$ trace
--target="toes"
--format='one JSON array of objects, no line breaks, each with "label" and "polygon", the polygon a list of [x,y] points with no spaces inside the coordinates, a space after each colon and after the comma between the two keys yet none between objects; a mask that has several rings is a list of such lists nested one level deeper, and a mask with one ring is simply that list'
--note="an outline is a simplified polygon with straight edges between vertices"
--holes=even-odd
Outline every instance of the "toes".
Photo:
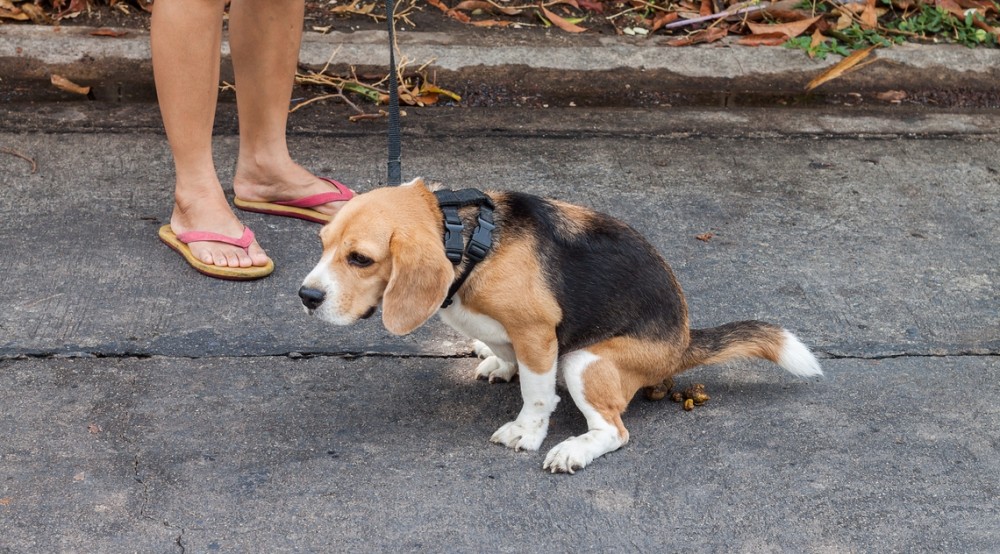
[{"label": "toes", "polygon": [[226,258],[224,253],[220,251],[216,251],[212,253],[212,264],[218,266],[223,267],[228,265]]},{"label": "toes", "polygon": [[476,369],[475,374],[477,379],[485,379],[492,383],[499,381],[509,382],[517,372],[516,364],[505,361],[496,356],[490,356],[481,362]]},{"label": "toes", "polygon": [[495,355],[490,347],[484,343],[476,339],[473,343],[473,351],[478,357],[483,359],[488,358]]},{"label": "toes", "polygon": [[490,440],[495,443],[502,444],[517,451],[523,450],[534,451],[539,449],[547,433],[548,419],[531,422],[525,425],[515,420],[504,425],[495,432]]},{"label": "toes", "polygon": [[257,241],[254,241],[248,249],[248,254],[252,265],[257,266],[265,266],[270,259],[260,246]]},{"label": "toes", "polygon": [[239,267],[246,268],[254,265],[259,266],[266,265],[268,258],[255,242],[248,253],[239,247],[217,246],[211,243],[203,244],[192,243],[191,247],[195,257],[204,263],[221,267]]},{"label": "toes", "polygon": [[229,251],[224,253],[226,263],[225,265],[229,267],[240,267],[240,257],[238,253],[234,251]]},{"label": "toes", "polygon": [[318,206],[314,209],[328,215],[333,216],[346,204],[346,201],[339,201],[325,204]]},{"label": "toes", "polygon": [[619,448],[626,442],[621,439],[616,431],[609,429],[593,429],[583,435],[572,437],[558,444],[549,451],[543,464],[543,469],[556,473],[574,473],[575,470],[584,468],[596,459]]},{"label": "toes", "polygon": [[550,450],[547,455],[543,464],[543,469],[551,471],[553,473],[566,473],[573,474],[575,470],[584,468],[592,459],[588,459],[587,453],[580,448],[573,437],[559,444]]}]

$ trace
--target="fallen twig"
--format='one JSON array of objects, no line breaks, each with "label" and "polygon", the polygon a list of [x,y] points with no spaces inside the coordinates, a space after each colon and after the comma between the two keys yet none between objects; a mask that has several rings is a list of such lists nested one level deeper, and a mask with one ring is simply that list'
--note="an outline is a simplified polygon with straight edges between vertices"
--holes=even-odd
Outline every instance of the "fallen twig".
[{"label": "fallen twig", "polygon": [[0,153],[8,154],[17,157],[26,161],[31,164],[31,174],[37,173],[37,162],[33,158],[29,157],[18,151],[10,148],[4,147],[0,147]]}]

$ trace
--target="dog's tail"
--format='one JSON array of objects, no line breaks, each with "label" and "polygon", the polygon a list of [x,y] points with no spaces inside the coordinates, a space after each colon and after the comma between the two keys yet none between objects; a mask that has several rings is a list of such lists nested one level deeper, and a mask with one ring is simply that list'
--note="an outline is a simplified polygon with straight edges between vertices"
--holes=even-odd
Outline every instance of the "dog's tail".
[{"label": "dog's tail", "polygon": [[741,357],[756,357],[774,362],[793,374],[804,377],[818,376],[823,374],[817,359],[792,333],[776,325],[759,321],[740,321],[706,329],[690,329],[690,344],[683,357],[683,368],[688,369],[699,365],[718,363]]}]

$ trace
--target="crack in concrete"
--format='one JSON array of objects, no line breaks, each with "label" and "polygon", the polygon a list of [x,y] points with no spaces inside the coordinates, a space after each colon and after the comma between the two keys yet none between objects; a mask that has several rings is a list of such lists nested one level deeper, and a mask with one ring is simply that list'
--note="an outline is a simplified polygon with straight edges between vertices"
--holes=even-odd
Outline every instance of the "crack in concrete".
[{"label": "crack in concrete", "polygon": [[[140,518],[161,524],[168,529],[179,532],[174,542],[180,549],[181,554],[185,553],[186,549],[182,542],[185,528],[176,526],[167,521],[159,521],[155,518],[147,513],[147,508],[150,502],[150,488],[141,475],[141,468],[140,457],[138,453],[134,452],[135,447],[135,443],[128,435],[131,419],[131,412],[125,411],[125,426],[119,435],[120,440],[126,445],[125,449],[127,453],[131,453],[133,458],[132,468],[133,472],[132,477],[142,488],[141,498],[142,498],[139,510],[139,514]],[[129,380],[129,386],[133,388],[137,385],[134,374]]]},{"label": "crack in concrete", "polygon": [[[45,360],[77,358],[144,360],[157,356],[180,359],[197,360],[220,358],[288,358],[294,360],[306,360],[316,358],[338,358],[353,360],[362,358],[409,359],[472,359],[477,357],[475,353],[436,354],[348,351],[329,351],[307,352],[289,351],[291,352],[268,354],[215,354],[198,356],[163,353],[140,353],[80,352],[69,355],[62,353],[40,352],[30,352],[11,355],[0,355],[0,361],[37,360]],[[814,350],[819,359],[848,360],[879,360],[901,358],[989,357],[1000,357],[1000,351],[984,350],[969,350],[930,352],[903,352],[888,354],[843,353],[820,350]]]},{"label": "crack in concrete", "polygon": [[1000,357],[1000,352],[982,351],[962,351],[958,352],[922,353],[872,354],[874,355],[854,354],[841,354],[829,352],[817,352],[817,356],[822,359],[845,360],[882,360],[902,358],[937,358],[960,357]]}]

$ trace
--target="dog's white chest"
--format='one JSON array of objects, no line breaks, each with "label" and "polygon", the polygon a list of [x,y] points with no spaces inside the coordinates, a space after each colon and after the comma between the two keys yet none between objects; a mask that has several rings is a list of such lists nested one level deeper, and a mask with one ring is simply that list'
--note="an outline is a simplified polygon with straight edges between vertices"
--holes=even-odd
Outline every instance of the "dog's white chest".
[{"label": "dog's white chest", "polygon": [[460,300],[456,297],[452,305],[438,312],[442,320],[451,327],[469,337],[474,338],[489,344],[510,344],[510,339],[504,327],[497,321],[485,315],[472,312],[463,307]]}]

